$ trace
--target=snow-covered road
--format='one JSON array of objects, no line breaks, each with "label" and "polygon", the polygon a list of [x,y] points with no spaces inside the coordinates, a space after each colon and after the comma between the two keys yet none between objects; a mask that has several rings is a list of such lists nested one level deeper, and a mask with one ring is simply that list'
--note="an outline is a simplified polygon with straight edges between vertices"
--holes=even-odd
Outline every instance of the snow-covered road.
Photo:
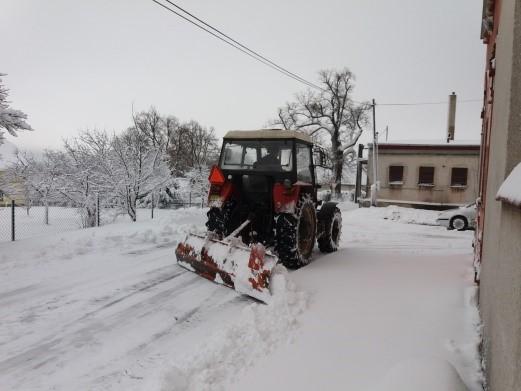
[{"label": "snow-covered road", "polygon": [[136,224],[122,224],[3,244],[0,253],[0,390],[59,389],[142,389],[144,373],[156,370],[165,358],[179,357],[190,354],[196,340],[207,336],[209,323],[216,327],[228,316],[248,304],[249,300],[231,291],[210,283],[176,265],[173,252],[175,243],[190,229],[199,229],[204,223],[203,214],[199,209],[180,211],[160,219],[156,223]]},{"label": "snow-covered road", "polygon": [[[450,353],[475,340],[471,318],[464,313],[463,294],[468,283],[471,233],[449,232],[441,228],[407,223],[429,224],[435,214],[394,208],[353,210],[346,206],[343,247],[337,254],[320,256],[309,266],[291,274],[289,286],[274,305],[262,305],[182,269],[175,264],[173,251],[176,243],[189,231],[204,230],[204,210],[158,211],[160,217],[154,221],[120,224],[0,244],[0,390],[228,390],[236,377],[235,389],[292,389],[298,385],[302,389],[344,389],[346,376],[357,390],[384,375],[393,361],[407,359],[411,354],[429,352],[451,361],[471,387],[476,368],[472,351],[457,355]],[[286,363],[294,355],[311,355],[304,366]],[[343,375],[312,376],[314,369]],[[329,333],[329,338],[314,338]],[[261,375],[263,382],[252,381]]]}]

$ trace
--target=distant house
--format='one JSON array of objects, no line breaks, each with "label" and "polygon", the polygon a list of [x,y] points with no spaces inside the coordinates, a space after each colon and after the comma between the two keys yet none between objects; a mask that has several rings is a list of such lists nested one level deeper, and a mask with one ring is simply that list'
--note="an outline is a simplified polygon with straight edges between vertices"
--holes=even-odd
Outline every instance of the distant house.
[{"label": "distant house", "polygon": [[[393,204],[405,206],[438,209],[446,209],[474,202],[478,194],[478,172],[480,147],[478,141],[473,142],[451,141],[447,142],[419,141],[408,141],[404,142],[387,142],[378,144],[377,160],[379,188],[376,193],[376,199],[377,205],[381,206]],[[367,175],[368,173],[367,198],[363,201],[367,204],[375,193],[371,194],[371,185],[375,184],[373,165],[373,145],[369,143]]]},{"label": "distant house", "polygon": [[[11,200],[14,199],[16,203],[20,205],[24,203],[25,201],[21,191],[17,191],[16,194],[10,194],[11,192],[4,188],[2,188],[2,185],[5,185],[5,181],[3,177],[4,173],[8,166],[16,161],[16,157],[17,149],[15,145],[6,140],[0,145],[0,206],[4,206],[11,203]],[[15,185],[14,187],[20,187]],[[11,188],[12,190],[12,183]]]}]

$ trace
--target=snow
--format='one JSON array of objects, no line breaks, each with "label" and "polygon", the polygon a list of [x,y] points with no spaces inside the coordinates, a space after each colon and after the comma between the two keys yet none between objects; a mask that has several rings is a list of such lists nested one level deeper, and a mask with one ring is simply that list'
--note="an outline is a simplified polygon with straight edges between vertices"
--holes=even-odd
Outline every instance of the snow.
[{"label": "snow", "polygon": [[515,206],[521,207],[521,163],[520,162],[512,171],[502,184],[497,192],[496,199],[509,203]]},{"label": "snow", "polygon": [[0,243],[0,385],[8,390],[148,390],[152,391],[205,390],[328,389],[381,390],[382,384],[406,390],[423,379],[430,379],[442,389],[462,389],[461,381],[471,391],[480,390],[481,375],[478,348],[480,340],[480,323],[476,305],[476,289],[472,281],[471,232],[449,232],[442,228],[422,224],[432,220],[434,212],[392,207],[359,209],[353,204],[341,202],[344,235],[338,252],[327,255],[316,253],[312,264],[290,273],[276,266],[272,283],[273,300],[266,306],[176,266],[173,248],[190,232],[203,233],[206,209],[155,210],[157,219],[133,223],[121,222],[101,227],[44,235],[15,242]]},{"label": "snow", "polygon": [[[422,379],[414,374],[414,370],[427,379],[438,378],[439,390],[462,390],[461,380],[469,390],[481,390],[481,375],[478,349],[480,338],[479,318],[473,297],[475,289],[473,284],[471,234],[464,232],[449,232],[442,228],[412,224],[385,219],[389,214],[389,208],[371,208],[344,211],[344,237],[341,249],[336,253],[321,257],[306,267],[290,274],[293,281],[310,293],[310,305],[299,319],[300,326],[293,336],[295,342],[281,347],[273,354],[259,361],[256,366],[238,379],[229,390],[297,389],[302,390],[379,390],[391,378],[396,385],[409,385],[404,390],[429,390],[428,386],[416,387]],[[432,213],[424,211],[423,221],[429,220]],[[262,382],[253,381],[262,378]]]},{"label": "snow", "polygon": [[426,357],[415,357],[415,358],[400,362],[393,367],[385,376],[378,386],[372,389],[375,391],[438,391],[442,390],[449,391],[466,391],[467,389],[457,371],[451,363],[446,360]]},{"label": "snow", "polygon": [[297,325],[296,318],[306,307],[306,295],[301,292],[297,292],[294,284],[288,281],[284,273],[275,273],[275,285],[274,300],[268,305],[250,304],[243,309],[238,317],[213,334],[210,338],[195,349],[197,353],[179,366],[174,365],[165,368],[161,377],[161,391],[187,390],[200,391],[222,391],[227,390],[226,381],[239,373],[245,368],[254,364],[257,358],[268,355],[291,334]]}]

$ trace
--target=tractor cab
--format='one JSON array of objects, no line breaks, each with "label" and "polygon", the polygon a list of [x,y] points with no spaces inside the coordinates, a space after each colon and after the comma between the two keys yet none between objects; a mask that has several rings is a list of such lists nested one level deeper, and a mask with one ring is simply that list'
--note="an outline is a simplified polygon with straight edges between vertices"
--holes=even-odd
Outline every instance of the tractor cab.
[{"label": "tractor cab", "polygon": [[[212,168],[209,176],[210,188],[208,198],[209,209],[207,213],[207,237],[201,237],[191,233],[175,250],[179,264],[213,281],[221,283],[263,301],[267,301],[271,271],[278,261],[288,268],[297,268],[309,263],[316,242],[321,252],[337,251],[341,233],[341,213],[334,202],[318,203],[315,166],[324,164],[324,153],[319,153],[318,164],[314,163],[314,147],[311,137],[301,132],[276,129],[253,131],[230,131],[225,135],[218,164]],[[237,236],[242,240],[235,240]]]},{"label": "tractor cab", "polygon": [[[243,232],[242,238],[247,244],[253,239],[269,244],[273,241],[274,219],[274,213],[287,207],[286,196],[296,192],[296,187],[308,194],[311,199],[316,203],[316,189],[312,150],[313,145],[309,136],[299,132],[276,130],[262,130],[260,131],[231,131],[225,135],[219,161],[219,167],[226,179],[233,187],[235,191],[228,202],[233,203],[233,212],[230,217],[228,227],[224,233],[234,231],[247,217],[251,220],[250,229]],[[210,200],[219,198],[214,195],[210,194]]]}]

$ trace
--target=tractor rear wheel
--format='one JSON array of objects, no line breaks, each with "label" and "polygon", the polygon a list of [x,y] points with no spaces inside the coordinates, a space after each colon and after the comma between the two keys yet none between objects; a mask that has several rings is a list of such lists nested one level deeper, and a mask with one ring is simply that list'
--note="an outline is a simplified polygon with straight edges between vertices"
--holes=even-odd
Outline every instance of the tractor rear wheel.
[{"label": "tractor rear wheel", "polygon": [[278,216],[276,224],[276,251],[280,260],[284,266],[292,269],[296,269],[309,263],[315,243],[317,220],[315,206],[312,200],[307,197],[302,197],[297,206],[294,214],[285,213]]},{"label": "tractor rear wheel", "polygon": [[319,212],[318,217],[320,232],[318,240],[318,246],[321,252],[326,253],[334,252],[338,249],[342,226],[342,220],[341,211],[336,207],[332,208],[328,208]]},{"label": "tractor rear wheel", "polygon": [[215,207],[211,207],[207,213],[208,220],[207,218],[206,226],[208,231],[217,234],[220,239],[224,238],[227,235],[232,231],[230,225],[231,215],[235,206],[235,201],[226,201],[221,208]]}]

